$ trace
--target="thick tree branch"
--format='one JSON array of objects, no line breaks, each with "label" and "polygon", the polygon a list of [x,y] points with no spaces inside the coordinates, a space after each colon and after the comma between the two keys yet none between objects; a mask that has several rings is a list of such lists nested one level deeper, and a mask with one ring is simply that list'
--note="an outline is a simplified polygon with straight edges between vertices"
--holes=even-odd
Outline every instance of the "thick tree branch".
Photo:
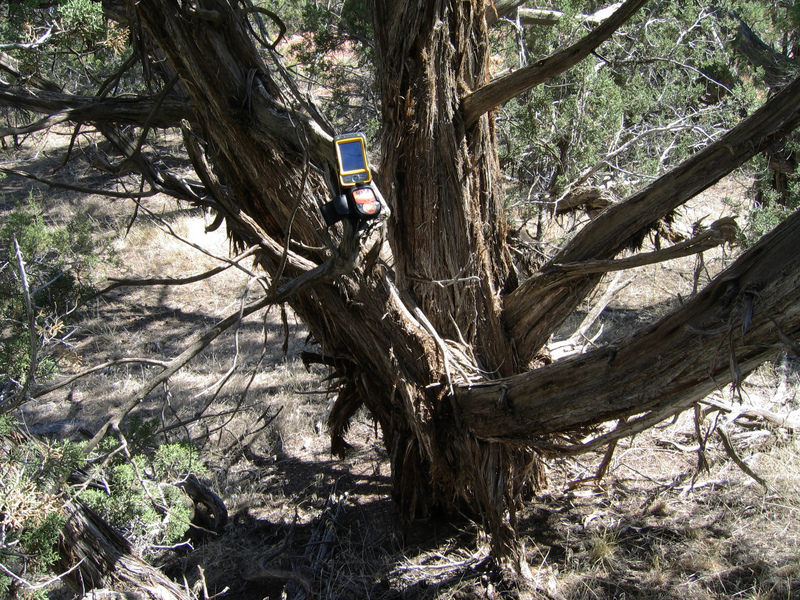
[{"label": "thick tree branch", "polygon": [[483,114],[543,82],[549,80],[573,66],[585,58],[638,11],[646,0],[627,0],[624,4],[599,26],[578,42],[530,65],[495,80],[465,97],[462,101],[462,110],[465,123],[470,126]]},{"label": "thick tree branch", "polygon": [[[614,345],[500,381],[456,388],[457,401],[465,427],[480,439],[512,441],[546,447],[552,442],[548,434],[576,432],[622,417],[642,415],[620,426],[619,435],[634,433],[690,406],[716,389],[742,377],[786,347],[785,339],[796,340],[800,335],[800,223],[800,210],[755,245],[690,301],[660,321]],[[613,432],[575,449],[586,450],[615,439]]]},{"label": "thick tree branch", "polygon": [[[561,252],[552,259],[550,265],[608,259],[640,240],[649,227],[661,218],[788,134],[800,125],[800,77],[723,137],[654,182],[645,189],[610,207],[580,231]],[[529,360],[544,344],[549,336],[567,317],[599,281],[599,275],[586,275],[585,279],[560,285],[560,275],[546,268],[529,279],[505,299],[504,317],[512,333],[522,358]]]},{"label": "thick tree branch", "polygon": [[0,128],[0,136],[42,129],[55,122],[68,121],[79,123],[114,123],[142,125],[150,119],[152,126],[162,128],[178,126],[183,118],[191,118],[191,104],[189,100],[175,97],[165,97],[158,103],[154,97],[134,97],[98,99],[94,96],[82,96],[43,90],[32,91],[22,87],[0,84],[0,105],[47,115],[47,117],[33,124],[20,128]]}]

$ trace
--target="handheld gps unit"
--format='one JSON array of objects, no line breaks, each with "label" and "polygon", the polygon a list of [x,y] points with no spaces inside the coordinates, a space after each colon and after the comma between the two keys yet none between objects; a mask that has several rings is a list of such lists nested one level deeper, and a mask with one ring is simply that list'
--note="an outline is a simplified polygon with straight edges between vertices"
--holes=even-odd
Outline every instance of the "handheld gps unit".
[{"label": "handheld gps unit", "polygon": [[366,139],[363,133],[348,133],[334,137],[340,193],[334,196],[333,200],[319,208],[328,227],[343,219],[348,218],[353,221],[362,222],[375,218],[380,214],[382,204],[379,192],[372,181],[366,147]]},{"label": "handheld gps unit", "polygon": [[339,170],[339,180],[341,185],[345,187],[351,187],[356,185],[369,183],[372,179],[368,164],[366,148],[366,137],[360,133],[351,133],[335,136],[334,142]]}]

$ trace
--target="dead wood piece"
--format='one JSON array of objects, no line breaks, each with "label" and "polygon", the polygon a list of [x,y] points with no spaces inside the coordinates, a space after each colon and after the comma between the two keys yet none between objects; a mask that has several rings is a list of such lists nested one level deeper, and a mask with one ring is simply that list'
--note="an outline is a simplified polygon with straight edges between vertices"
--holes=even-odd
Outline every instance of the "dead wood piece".
[{"label": "dead wood piece", "polygon": [[783,415],[762,408],[750,406],[731,405],[711,399],[704,399],[703,403],[715,408],[736,415],[729,420],[735,420],[742,417],[757,421],[765,421],[772,425],[788,430],[790,433],[800,429],[800,421],[790,415]]},{"label": "dead wood piece", "polygon": [[95,512],[80,502],[66,504],[67,521],[62,530],[58,549],[60,557],[55,566],[56,571],[64,574],[62,578],[72,589],[82,593],[97,590],[97,600],[108,598],[114,600],[193,600],[189,594],[159,571],[136,556],[127,540],[109,525]]},{"label": "dead wood piece", "polygon": [[[336,532],[337,522],[348,496],[348,493],[338,494],[335,483],[327,499],[325,510],[318,519],[311,536],[306,545],[303,557],[291,572],[287,589],[288,595],[296,600],[311,600],[315,594],[323,589],[322,585],[325,567],[336,542]],[[298,574],[300,572],[307,572],[311,574],[308,578]]]},{"label": "dead wood piece", "polygon": [[[201,483],[195,475],[191,474],[177,485],[193,500],[195,508],[192,524],[206,531],[221,534],[228,522],[228,513],[224,503],[219,496]],[[194,534],[198,529],[193,529]]]}]

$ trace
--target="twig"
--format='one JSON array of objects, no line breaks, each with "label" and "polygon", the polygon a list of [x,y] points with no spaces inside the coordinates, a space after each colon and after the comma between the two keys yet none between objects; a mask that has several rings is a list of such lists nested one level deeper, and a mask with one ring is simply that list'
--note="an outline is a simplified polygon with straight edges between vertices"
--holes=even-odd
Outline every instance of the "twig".
[{"label": "twig", "polygon": [[[237,262],[241,259],[241,255],[231,259],[226,258],[216,255],[199,245],[185,238],[176,232],[170,223],[140,203],[140,208],[154,220],[162,225],[168,233],[176,239],[185,244],[212,258],[226,263],[240,270],[255,279],[260,280],[260,278],[252,271],[244,267]],[[249,249],[245,253],[245,255],[251,250]]]},{"label": "twig", "polygon": [[29,590],[38,590],[49,586],[57,581],[61,581],[65,577],[80,567],[80,566],[86,559],[84,556],[79,562],[63,573],[45,582],[37,584],[32,584],[9,569],[2,563],[0,561],[0,569],[13,579],[22,584]]},{"label": "twig", "polygon": [[59,382],[46,387],[37,389],[31,396],[33,398],[38,398],[66,386],[75,381],[98,371],[117,366],[128,364],[142,364],[167,368],[170,363],[152,359],[132,357],[105,362],[85,370]]},{"label": "twig", "polygon": [[109,278],[113,283],[89,297],[88,300],[104,295],[117,288],[122,287],[134,286],[139,287],[165,285],[185,285],[198,282],[216,275],[228,269],[245,258],[253,254],[259,247],[253,246],[232,259],[224,259],[227,264],[222,265],[201,273],[195,275],[182,278],[160,278],[138,279],[119,279]]},{"label": "twig", "polygon": [[0,44],[0,50],[10,50],[29,49],[33,49],[47,42],[51,36],[53,27],[49,27],[46,32],[33,42],[25,43],[6,43]]},{"label": "twig", "polygon": [[792,418],[788,415],[783,415],[761,408],[750,406],[736,406],[717,401],[717,400],[706,398],[700,402],[720,410],[731,413],[735,413],[736,416],[728,419],[732,421],[742,417],[753,419],[762,419],[774,425],[791,431],[800,430],[800,422]]},{"label": "twig", "polygon": [[716,429],[722,441],[723,446],[727,454],[742,471],[753,479],[767,490],[771,489],[768,483],[760,476],[752,470],[736,452],[731,443],[726,431],[721,425]]},{"label": "twig", "polygon": [[9,406],[4,408],[4,412],[15,408],[25,402],[28,397],[28,391],[35,378],[37,367],[38,369],[38,346],[39,344],[36,332],[35,314],[22,255],[16,236],[13,236],[13,241],[20,277],[27,314],[29,334],[30,360],[26,377],[16,399],[11,402]]}]

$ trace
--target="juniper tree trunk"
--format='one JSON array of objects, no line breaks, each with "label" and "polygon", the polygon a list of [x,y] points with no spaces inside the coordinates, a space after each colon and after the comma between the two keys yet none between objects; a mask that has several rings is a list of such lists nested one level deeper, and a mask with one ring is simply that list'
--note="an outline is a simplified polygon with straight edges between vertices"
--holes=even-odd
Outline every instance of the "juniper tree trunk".
[{"label": "juniper tree trunk", "polygon": [[[273,79],[274,70],[255,53],[240,15],[224,2],[206,2],[202,17],[168,0],[142,0],[132,4],[142,23],[176,70],[193,102],[195,116],[185,130],[196,168],[216,191],[217,203],[238,246],[261,245],[261,265],[280,282],[326,266],[338,276],[295,294],[290,302],[321,346],[321,361],[329,363],[340,378],[339,396],[330,416],[333,452],[345,452],[347,421],[363,403],[380,423],[391,462],[394,495],[406,520],[435,511],[465,511],[486,521],[500,550],[509,548],[514,538],[507,512],[527,482],[535,488],[542,483],[536,454],[526,448],[480,441],[460,427],[451,387],[472,378],[492,378],[517,372],[516,361],[501,319],[500,293],[516,284],[507,248],[492,121],[488,117],[465,129],[458,112],[462,95],[488,80],[484,7],[469,3],[375,6],[378,67],[384,110],[379,184],[392,210],[388,234],[391,245],[378,259],[380,241],[365,237],[353,246],[347,225],[331,233],[340,247],[326,252],[325,227],[314,208],[331,197],[319,157],[330,159],[330,151],[313,145],[318,133],[300,115],[300,98],[289,99]],[[213,170],[202,161],[202,153],[211,158]],[[289,245],[283,267],[280,247]]]}]

